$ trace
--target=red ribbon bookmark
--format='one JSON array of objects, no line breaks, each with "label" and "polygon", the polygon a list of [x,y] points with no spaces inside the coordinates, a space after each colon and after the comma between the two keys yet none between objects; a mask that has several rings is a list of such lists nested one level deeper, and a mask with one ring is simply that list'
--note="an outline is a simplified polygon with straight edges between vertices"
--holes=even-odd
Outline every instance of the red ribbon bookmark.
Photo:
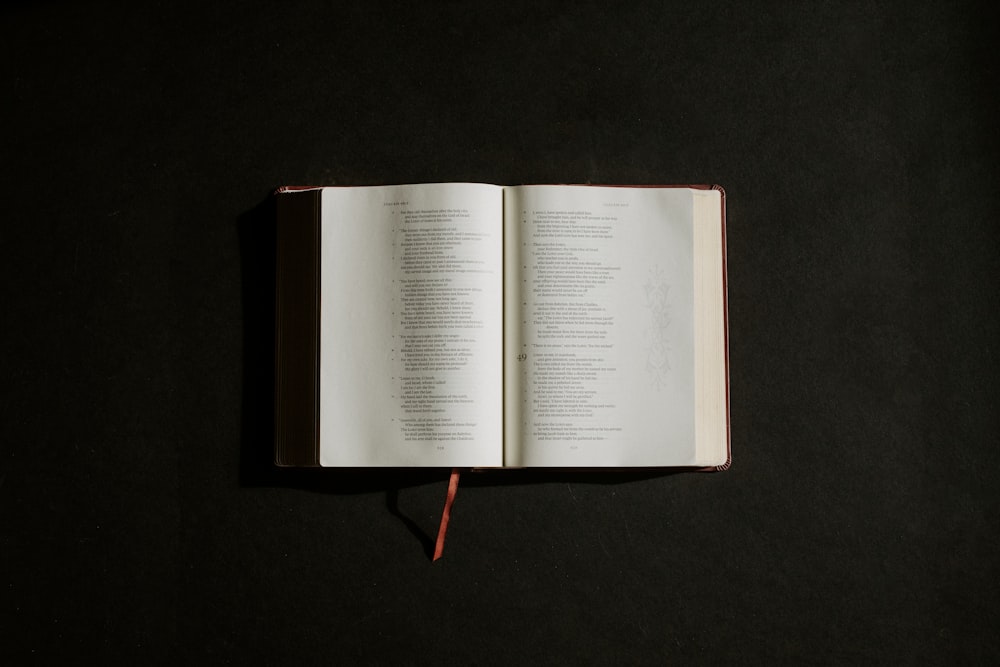
[{"label": "red ribbon bookmark", "polygon": [[434,562],[442,557],[445,538],[450,515],[451,508],[454,502],[458,487],[460,472],[458,468],[454,468],[451,473],[449,483],[447,494],[442,514],[433,557]]}]

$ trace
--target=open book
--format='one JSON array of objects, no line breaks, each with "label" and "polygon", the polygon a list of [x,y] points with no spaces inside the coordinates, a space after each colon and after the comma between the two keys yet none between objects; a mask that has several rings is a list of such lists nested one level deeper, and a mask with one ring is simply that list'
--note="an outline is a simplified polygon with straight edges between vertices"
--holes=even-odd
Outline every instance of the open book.
[{"label": "open book", "polygon": [[277,271],[276,464],[294,466],[577,467],[728,467],[729,453],[724,194],[718,187],[623,187],[544,185],[505,187],[485,184],[447,183],[364,187],[282,188],[278,193]]}]

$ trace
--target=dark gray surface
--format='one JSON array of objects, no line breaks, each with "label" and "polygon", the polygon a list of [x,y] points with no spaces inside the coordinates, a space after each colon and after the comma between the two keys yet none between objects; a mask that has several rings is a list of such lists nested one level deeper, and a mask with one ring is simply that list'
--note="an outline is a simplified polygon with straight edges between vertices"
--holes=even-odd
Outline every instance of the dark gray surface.
[{"label": "dark gray surface", "polygon": [[[997,307],[997,32],[978,5],[933,2],[864,4],[762,3],[591,5],[451,3],[426,13],[415,8],[340,9],[320,2],[246,3],[237,8],[38,2],[7,5],[0,20],[0,180],[5,206],[0,233],[4,326],[0,335],[0,655],[53,662],[92,656],[156,662],[417,663],[936,663],[993,661],[998,654]],[[278,474],[268,467],[270,373],[268,192],[282,184],[367,184],[457,180],[495,182],[720,183],[728,190],[733,468],[716,476],[480,478],[462,481],[444,560],[431,565],[424,552],[443,500],[445,473]]]}]

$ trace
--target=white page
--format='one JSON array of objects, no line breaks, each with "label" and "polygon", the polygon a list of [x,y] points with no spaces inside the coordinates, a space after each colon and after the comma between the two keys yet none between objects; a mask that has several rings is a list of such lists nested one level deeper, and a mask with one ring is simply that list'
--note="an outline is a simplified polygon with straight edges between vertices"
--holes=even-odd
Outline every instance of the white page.
[{"label": "white page", "polygon": [[321,463],[327,466],[498,466],[502,456],[502,187],[478,184],[426,184],[398,186],[324,189],[322,196],[320,366],[320,413]]},{"label": "white page", "polygon": [[689,189],[623,188],[575,186],[525,186],[507,189],[508,225],[513,214],[519,233],[507,233],[508,271],[520,268],[519,285],[508,282],[508,297],[520,304],[522,330],[508,333],[507,357],[524,355],[519,362],[508,361],[508,383],[519,383],[520,404],[508,394],[508,447],[520,440],[520,451],[508,455],[508,465],[543,466],[681,466],[695,463],[692,220],[692,193]]}]

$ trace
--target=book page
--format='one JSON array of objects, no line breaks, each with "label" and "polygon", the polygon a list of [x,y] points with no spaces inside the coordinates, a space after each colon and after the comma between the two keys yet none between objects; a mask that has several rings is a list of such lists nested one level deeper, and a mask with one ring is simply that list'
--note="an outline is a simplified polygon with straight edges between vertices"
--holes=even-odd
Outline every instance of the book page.
[{"label": "book page", "polygon": [[327,466],[498,466],[502,456],[502,188],[479,184],[428,184],[379,187],[323,189],[321,232],[320,411],[321,464]]},{"label": "book page", "polygon": [[506,233],[508,278],[508,320],[512,309],[517,319],[509,329],[505,358],[508,387],[508,465],[581,467],[672,466],[694,465],[697,457],[695,437],[692,190],[677,188],[628,188],[573,186],[523,186],[507,189],[507,224],[517,228]]}]

